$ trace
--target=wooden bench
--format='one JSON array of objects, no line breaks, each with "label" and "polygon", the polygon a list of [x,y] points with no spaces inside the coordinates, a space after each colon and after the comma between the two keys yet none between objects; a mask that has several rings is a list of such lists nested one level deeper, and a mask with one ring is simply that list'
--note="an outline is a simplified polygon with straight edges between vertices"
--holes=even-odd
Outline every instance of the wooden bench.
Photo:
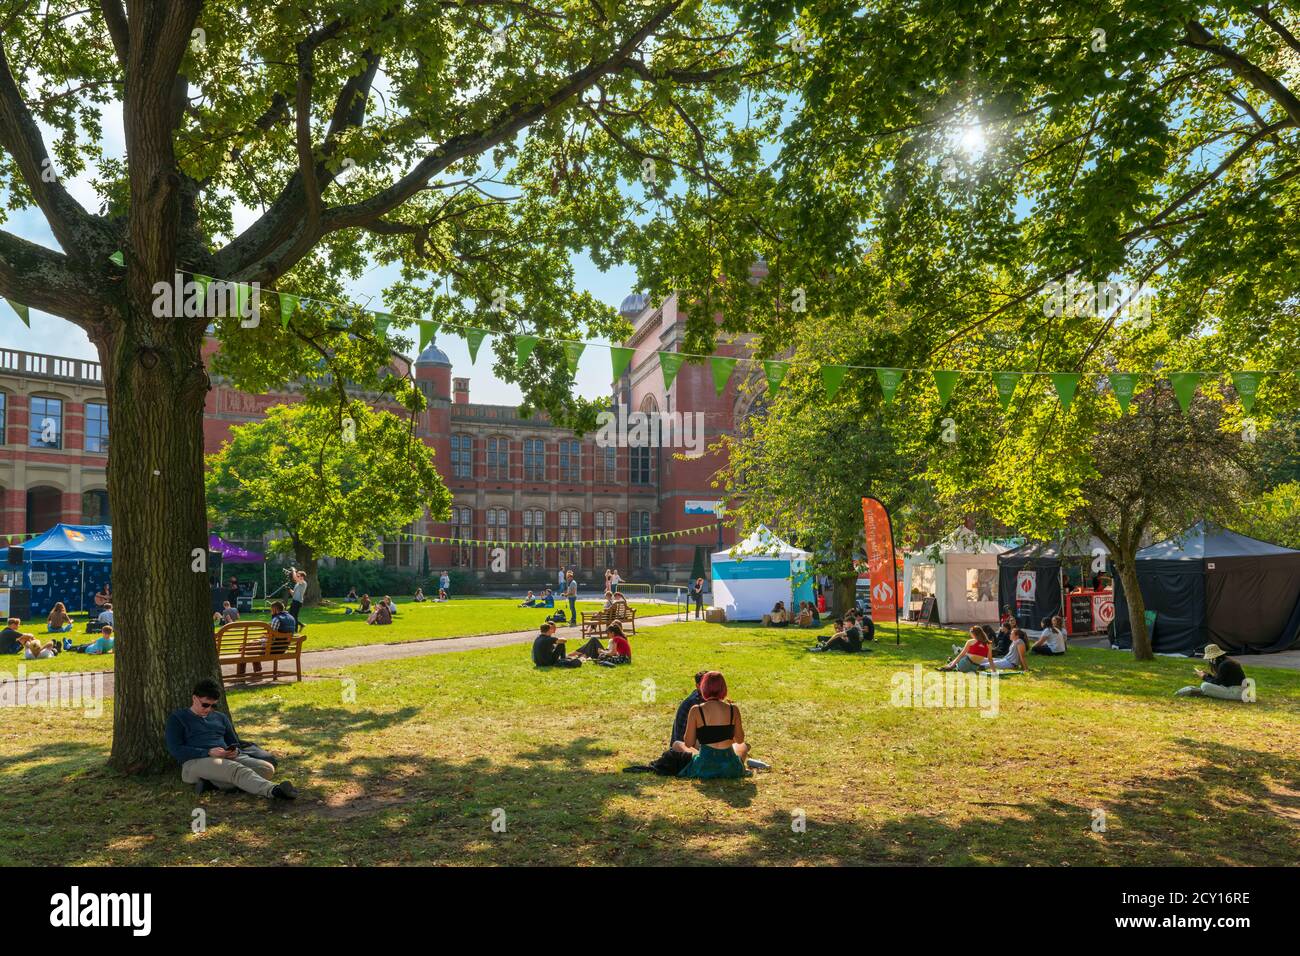
[{"label": "wooden bench", "polygon": [[626,626],[624,630],[631,635],[636,635],[635,624],[636,609],[629,606],[626,601],[620,601],[616,600],[613,606],[608,610],[593,612],[582,612],[581,633],[584,640],[593,636],[603,637],[609,623],[616,621]]},{"label": "wooden bench", "polygon": [[[299,683],[302,677],[301,652],[306,634],[302,632],[292,635],[271,631],[269,623],[258,621],[240,621],[223,625],[214,633],[219,665],[243,665],[245,672],[226,675],[223,670],[223,683],[237,683],[260,679],[266,672],[249,669],[246,665],[272,663],[271,680],[278,680],[280,676],[294,676]],[[295,671],[280,674],[279,662],[295,662]]]}]

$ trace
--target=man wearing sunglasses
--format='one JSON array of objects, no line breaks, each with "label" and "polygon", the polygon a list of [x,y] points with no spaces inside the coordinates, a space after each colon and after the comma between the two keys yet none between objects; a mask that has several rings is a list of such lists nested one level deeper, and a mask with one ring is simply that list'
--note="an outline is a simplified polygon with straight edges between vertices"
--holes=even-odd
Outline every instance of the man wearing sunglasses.
[{"label": "man wearing sunglasses", "polygon": [[291,782],[274,783],[269,777],[275,768],[271,763],[239,752],[236,734],[229,718],[214,708],[220,699],[221,688],[214,679],[202,679],[193,687],[191,707],[175,710],[167,720],[165,736],[169,752],[181,764],[183,781],[194,785],[198,793],[211,788],[226,790],[236,789],[273,799],[294,800],[298,792]]}]

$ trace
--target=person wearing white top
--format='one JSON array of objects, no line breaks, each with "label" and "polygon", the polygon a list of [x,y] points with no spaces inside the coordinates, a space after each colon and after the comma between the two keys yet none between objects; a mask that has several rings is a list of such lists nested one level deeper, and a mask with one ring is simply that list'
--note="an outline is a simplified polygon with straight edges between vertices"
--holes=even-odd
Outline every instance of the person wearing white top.
[{"label": "person wearing white top", "polygon": [[1066,653],[1066,634],[1062,627],[1062,622],[1060,616],[1056,616],[1051,619],[1049,627],[1045,629],[1030,649],[1031,653],[1050,655],[1061,655]]}]

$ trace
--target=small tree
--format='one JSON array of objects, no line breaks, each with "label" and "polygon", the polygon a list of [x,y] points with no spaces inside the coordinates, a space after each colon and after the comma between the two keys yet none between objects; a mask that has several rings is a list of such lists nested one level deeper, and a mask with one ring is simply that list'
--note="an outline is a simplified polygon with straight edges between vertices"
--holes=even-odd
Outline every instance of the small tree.
[{"label": "small tree", "polygon": [[379,557],[382,537],[397,533],[428,510],[435,521],[448,517],[451,496],[434,467],[432,450],[412,435],[409,423],[389,412],[372,410],[361,401],[351,401],[341,417],[338,409],[305,404],[272,406],[264,420],[233,428],[231,439],[207,459],[206,486],[210,520],[238,533],[261,533],[271,528],[287,535],[271,544],[271,551],[292,552],[296,564],[308,573],[306,605],[319,602],[318,559],[326,555],[347,559]]}]

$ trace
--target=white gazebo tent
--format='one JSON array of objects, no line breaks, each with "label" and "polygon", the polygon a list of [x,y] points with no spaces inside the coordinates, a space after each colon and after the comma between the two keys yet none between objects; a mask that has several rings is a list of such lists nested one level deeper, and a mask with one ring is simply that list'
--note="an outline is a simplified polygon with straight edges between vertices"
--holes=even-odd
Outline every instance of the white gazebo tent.
[{"label": "white gazebo tent", "polygon": [[811,554],[790,545],[760,524],[751,535],[731,549],[712,554],[712,605],[724,610],[728,620],[758,620],[771,611],[776,601],[784,601],[787,609],[796,606],[796,602],[813,600],[813,579],[806,569]]},{"label": "white gazebo tent", "polygon": [[930,547],[906,554],[904,558],[903,585],[911,609],[918,609],[925,597],[935,597],[940,623],[995,623],[998,619],[998,555],[1011,549],[998,543],[982,539],[963,525]]}]

